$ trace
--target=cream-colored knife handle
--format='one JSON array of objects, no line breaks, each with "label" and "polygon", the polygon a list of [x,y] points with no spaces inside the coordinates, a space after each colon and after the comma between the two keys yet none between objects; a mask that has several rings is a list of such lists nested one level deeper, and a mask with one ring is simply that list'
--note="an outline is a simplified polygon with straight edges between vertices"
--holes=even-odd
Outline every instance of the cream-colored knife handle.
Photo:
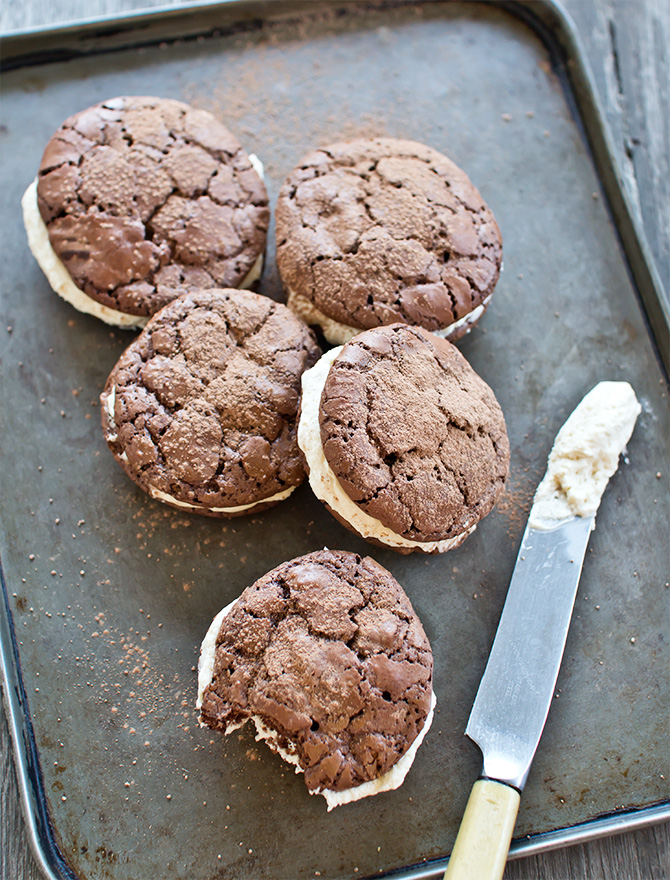
[{"label": "cream-colored knife handle", "polygon": [[443,880],[500,880],[503,875],[520,801],[519,791],[507,785],[487,779],[481,779],[474,783]]}]

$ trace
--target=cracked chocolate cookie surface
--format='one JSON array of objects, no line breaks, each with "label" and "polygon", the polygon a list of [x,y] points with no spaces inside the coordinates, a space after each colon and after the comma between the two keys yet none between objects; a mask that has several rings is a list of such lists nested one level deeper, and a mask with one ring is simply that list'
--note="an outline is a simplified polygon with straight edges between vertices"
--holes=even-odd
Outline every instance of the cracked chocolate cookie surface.
[{"label": "cracked chocolate cookie surface", "polygon": [[149,494],[175,506],[212,515],[235,515],[249,504],[257,512],[265,502],[280,500],[305,478],[295,437],[301,373],[318,358],[319,350],[311,331],[284,306],[249,291],[214,289],[182,295],[159,311],[122,355],[108,379],[101,397],[103,434],[113,454],[126,473]]},{"label": "cracked chocolate cookie surface", "polygon": [[225,730],[255,716],[276,733],[275,746],[298,759],[309,789],[345,790],[377,778],[393,767],[421,732],[430,709],[432,686],[432,653],[425,632],[404,591],[390,573],[372,560],[349,552],[323,550],[283,563],[244,591],[221,624],[216,643],[211,679],[202,696],[201,719],[212,728]]},{"label": "cracked chocolate cookie surface", "polygon": [[235,287],[242,283],[264,250],[269,217],[266,187],[235,137],[210,114],[174,100],[148,97],[120,97],[98,104],[67,119],[49,141],[40,164],[37,185],[38,208],[48,231],[50,244],[79,289],[104,306],[132,315],[149,316],[179,294],[195,288]]},{"label": "cracked chocolate cookie surface", "polygon": [[463,534],[489,513],[504,489],[509,463],[509,446],[503,414],[493,392],[452,344],[421,329],[404,325],[392,325],[364,332],[344,346],[328,371],[320,403],[319,418],[323,455],[345,493],[361,509],[400,536],[420,542],[442,541]]},{"label": "cracked chocolate cookie surface", "polygon": [[[290,174],[281,188],[276,209],[277,261],[282,280],[290,293],[309,302],[328,318],[359,330],[400,321],[439,331],[471,315],[479,317],[497,281],[502,259],[502,240],[495,219],[467,175],[445,156],[425,145],[411,141],[381,138],[337,143],[308,154]],[[447,335],[456,339],[472,325],[464,321]]]}]

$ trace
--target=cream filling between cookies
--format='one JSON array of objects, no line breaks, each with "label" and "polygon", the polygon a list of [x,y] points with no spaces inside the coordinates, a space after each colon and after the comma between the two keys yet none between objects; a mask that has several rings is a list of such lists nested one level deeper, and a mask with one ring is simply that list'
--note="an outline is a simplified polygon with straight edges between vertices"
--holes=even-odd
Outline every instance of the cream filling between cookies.
[{"label": "cream filling between cookies", "polygon": [[[319,324],[328,342],[335,345],[341,345],[347,343],[354,337],[366,329],[354,327],[337,321],[324,314],[306,297],[288,288],[287,306],[308,324]],[[463,325],[474,325],[481,316],[492,297],[491,293],[482,302],[482,303],[462,318],[443,328],[429,331],[440,337],[446,338]],[[473,328],[468,326],[468,332]]]},{"label": "cream filling between cookies", "polygon": [[[291,486],[271,496],[246,504],[230,507],[215,507],[202,504],[195,504],[179,500],[154,486],[148,485],[147,492],[153,498],[180,508],[195,511],[202,510],[217,513],[236,513],[251,509],[268,503],[281,501],[288,497],[297,487]],[[114,413],[115,405],[115,387],[114,385],[105,399],[104,404],[109,423],[110,433],[106,434],[106,439],[108,443],[116,442],[118,438]],[[124,451],[120,456],[124,461],[129,462]]]},{"label": "cream filling between cookies", "polygon": [[250,289],[254,282],[261,277],[264,263],[264,253],[259,254],[259,255],[249,271],[242,281],[238,286],[238,289]]},{"label": "cream filling between cookies", "polygon": [[[345,790],[335,791],[328,789],[309,790],[310,794],[323,796],[327,803],[328,812],[338,806],[353,802],[382,792],[394,790],[401,786],[415,759],[418,749],[431,726],[437,700],[431,688],[430,709],[421,729],[408,749],[392,768],[377,778]],[[238,600],[236,599],[223,608],[216,616],[210,625],[201,645],[198,669],[198,692],[196,708],[201,709],[204,693],[212,680],[215,660],[216,640],[224,619],[230,612]],[[253,715],[241,722],[229,724],[224,731],[225,736],[240,728],[249,720],[253,721],[256,731],[255,741],[265,740],[269,747],[288,763],[293,765],[297,774],[305,771],[300,766],[298,755],[278,745],[279,736],[275,730],[266,725],[259,716]]]},{"label": "cream filling between cookies", "polygon": [[[198,693],[196,703],[196,709],[200,710],[205,690],[212,681],[215,658],[216,641],[223,619],[231,612],[239,597],[238,597],[222,609],[214,618],[201,644],[198,668]],[[226,728],[226,734],[243,725],[239,724]]]},{"label": "cream filling between cookies", "polygon": [[194,504],[181,501],[149,485],[147,489],[151,497],[157,500],[172,504],[181,508],[193,510],[204,510],[216,513],[234,513],[252,509],[260,505],[272,502],[277,502],[285,499],[295,490],[296,486],[292,486],[276,494],[251,503],[232,507],[214,507],[201,504]]},{"label": "cream filling between cookies", "polygon": [[445,552],[460,544],[464,536],[476,530],[474,525],[452,538],[439,541],[418,541],[405,538],[386,526],[379,520],[366,513],[347,495],[329,464],[323,451],[319,420],[320,401],[331,365],[342,349],[341,345],[324,354],[315,366],[303,373],[301,413],[298,426],[297,441],[308,462],[310,486],[319,500],[327,504],[344,519],[365,539],[373,538],[391,547],[419,549],[427,553]]},{"label": "cream filling between cookies", "polygon": [[[21,200],[24,224],[30,250],[54,291],[80,312],[91,315],[110,325],[131,329],[144,327],[149,320],[149,316],[132,315],[110,307],[98,302],[83,291],[76,285],[67,269],[51,246],[48,230],[39,211],[37,196],[37,180],[34,180],[27,188]],[[238,287],[247,290],[261,276],[265,256],[261,252]],[[264,179],[264,166],[257,156],[250,154],[249,158],[253,167],[262,179]]]}]

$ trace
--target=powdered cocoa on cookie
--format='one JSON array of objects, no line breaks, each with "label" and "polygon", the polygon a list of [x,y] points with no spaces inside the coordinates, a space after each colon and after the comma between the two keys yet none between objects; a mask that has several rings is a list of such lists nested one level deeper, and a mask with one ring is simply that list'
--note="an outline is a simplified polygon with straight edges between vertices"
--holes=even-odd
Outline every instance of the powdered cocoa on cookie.
[{"label": "powdered cocoa on cookie", "polygon": [[132,479],[153,497],[180,508],[212,515],[228,516],[258,510],[287,496],[305,477],[295,437],[301,373],[318,358],[319,349],[310,330],[284,306],[250,291],[213,289],[184,295],[171,302],[152,318],[137,340],[128,347],[111,373],[101,397],[103,433],[117,461]]},{"label": "powdered cocoa on cookie", "polygon": [[[30,214],[36,194],[26,193],[24,209],[31,247],[55,288],[60,287],[49,272],[51,263],[67,272],[76,288],[71,299],[76,306],[77,289],[107,311],[147,318],[176,296],[191,289],[240,286],[258,266],[264,250],[269,217],[268,196],[263,182],[234,135],[210,114],[174,100],[148,97],[120,97],[98,104],[67,119],[49,141],[40,164],[36,192],[38,216]],[[38,239],[40,221],[45,225],[51,254],[45,252]],[[100,317],[115,319],[104,311]]]},{"label": "powdered cocoa on cookie", "polygon": [[502,259],[502,240],[495,219],[467,175],[446,157],[430,147],[412,141],[378,138],[337,143],[308,154],[290,174],[281,188],[276,209],[277,263],[293,309],[310,323],[320,323],[329,342],[343,343],[360,330],[400,321],[429,329],[454,340],[466,333],[484,312],[498,278]]},{"label": "powdered cocoa on cookie", "polygon": [[226,733],[253,717],[263,738],[303,773],[311,793],[341,793],[345,797],[328,801],[333,805],[400,784],[399,774],[372,785],[388,775],[428,727],[432,697],[432,653],[423,629],[405,593],[389,572],[371,559],[340,551],[323,550],[283,563],[244,591],[227,612],[215,620],[202,648],[199,681],[199,703],[202,722]]}]

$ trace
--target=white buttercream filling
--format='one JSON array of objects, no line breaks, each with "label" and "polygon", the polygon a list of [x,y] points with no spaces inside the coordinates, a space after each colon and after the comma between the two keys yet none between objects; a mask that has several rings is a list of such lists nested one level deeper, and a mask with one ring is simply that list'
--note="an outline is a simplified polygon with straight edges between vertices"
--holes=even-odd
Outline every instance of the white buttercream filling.
[{"label": "white buttercream filling", "polygon": [[302,394],[301,413],[298,428],[297,441],[306,458],[309,468],[309,483],[316,496],[344,519],[365,539],[373,538],[389,546],[422,550],[427,553],[447,551],[462,542],[463,536],[474,532],[476,524],[451,539],[420,542],[403,537],[358,507],[345,492],[326,459],[322,446],[319,419],[319,408],[322,394],[331,365],[342,349],[338,346],[322,356],[316,365],[302,374]]},{"label": "white buttercream filling", "polygon": [[559,431],[548,459],[548,469],[537,490],[529,518],[530,527],[536,529],[551,529],[569,519],[595,515],[610,477],[617,471],[619,458],[632,434],[641,407],[629,383],[606,381],[598,384],[586,395]]},{"label": "white buttercream filling", "polygon": [[[288,287],[287,306],[308,324],[312,325],[316,324],[320,326],[327,341],[335,345],[345,344],[355,336],[364,331],[365,328],[355,327],[339,322],[329,317],[316,307],[310,299]],[[482,303],[462,318],[443,328],[429,331],[440,337],[445,338],[464,325],[474,325],[483,313],[491,298],[491,293]],[[468,332],[473,327],[469,326]]]},{"label": "white buttercream filling", "polygon": [[104,400],[104,405],[108,420],[110,430],[106,437],[107,443],[116,442],[118,438],[118,434],[116,430],[115,413],[115,396],[116,388],[113,384],[109,393]]},{"label": "white buttercream filling", "polygon": [[216,513],[234,513],[252,509],[258,506],[273,502],[278,502],[285,499],[295,490],[296,486],[292,486],[273,495],[251,503],[229,507],[215,507],[204,504],[195,504],[182,501],[177,499],[153,486],[149,485],[147,490],[151,497],[157,500],[172,504],[183,509],[196,510],[204,510]]},{"label": "white buttercream filling", "polygon": [[[253,283],[261,277],[264,263],[264,255],[262,252],[257,258],[245,277],[240,283],[238,287],[242,289],[250,289]],[[264,166],[262,162],[256,154],[249,154],[249,159],[254,169],[261,179],[265,180]]]},{"label": "white buttercream filling", "polygon": [[260,278],[262,273],[264,262],[264,254],[260,253],[256,260],[247,274],[238,286],[241,289],[250,289],[254,282]]},{"label": "white buttercream filling", "polygon": [[[147,492],[153,498],[180,508],[197,511],[203,510],[215,513],[237,513],[254,508],[258,506],[273,502],[278,502],[288,497],[297,487],[291,486],[271,496],[246,504],[229,507],[215,507],[200,503],[196,504],[182,501],[153,486],[147,485]],[[115,406],[115,385],[111,389],[104,401],[104,405],[109,425],[109,431],[106,436],[107,443],[117,442],[118,437],[116,426],[114,410]],[[128,459],[124,450],[120,457],[127,463]]]},{"label": "white buttercream filling", "polygon": [[[390,770],[375,779],[342,791],[323,789],[310,790],[310,794],[320,794],[326,799],[328,812],[338,806],[386,791],[395,790],[403,783],[414,761],[417,751],[432,723],[436,701],[435,696],[431,689],[430,709],[421,729],[408,749]],[[205,691],[212,681],[215,659],[216,640],[223,620],[230,612],[238,600],[236,599],[223,608],[216,616],[210,625],[201,645],[198,669],[198,692],[196,707],[200,711]],[[265,723],[259,716],[254,715],[244,721],[227,725],[223,735],[227,735],[243,726],[247,720],[253,721],[256,731],[256,741],[267,741],[269,747],[295,768],[296,773],[304,772],[296,752],[290,752],[279,744],[279,734]]]},{"label": "white buttercream filling", "polygon": [[356,328],[339,322],[327,316],[316,307],[310,299],[288,288],[287,305],[294,313],[309,325],[319,325],[328,342],[335,345],[343,345],[359,333],[363,332],[363,328]]},{"label": "white buttercream filling", "polygon": [[[238,599],[236,598],[221,610],[214,618],[201,644],[198,668],[198,693],[195,707],[200,710],[205,690],[213,680],[213,673],[215,658],[216,641],[223,620],[232,610]],[[231,731],[227,728],[226,733]]]},{"label": "white buttercream filling", "polygon": [[251,164],[256,172],[263,181],[265,178],[264,164],[256,154],[250,152],[249,159]]},{"label": "white buttercream filling", "polygon": [[[79,311],[93,316],[110,325],[126,328],[143,328],[148,321],[149,317],[128,314],[100,303],[88,295],[75,284],[70,274],[51,246],[48,229],[40,214],[37,199],[37,179],[27,187],[22,199],[23,218],[30,250],[54,291]],[[262,252],[257,258],[247,274],[237,287],[247,289],[262,275],[264,256]],[[265,167],[257,156],[251,154],[249,158],[253,167],[263,180]]]}]

